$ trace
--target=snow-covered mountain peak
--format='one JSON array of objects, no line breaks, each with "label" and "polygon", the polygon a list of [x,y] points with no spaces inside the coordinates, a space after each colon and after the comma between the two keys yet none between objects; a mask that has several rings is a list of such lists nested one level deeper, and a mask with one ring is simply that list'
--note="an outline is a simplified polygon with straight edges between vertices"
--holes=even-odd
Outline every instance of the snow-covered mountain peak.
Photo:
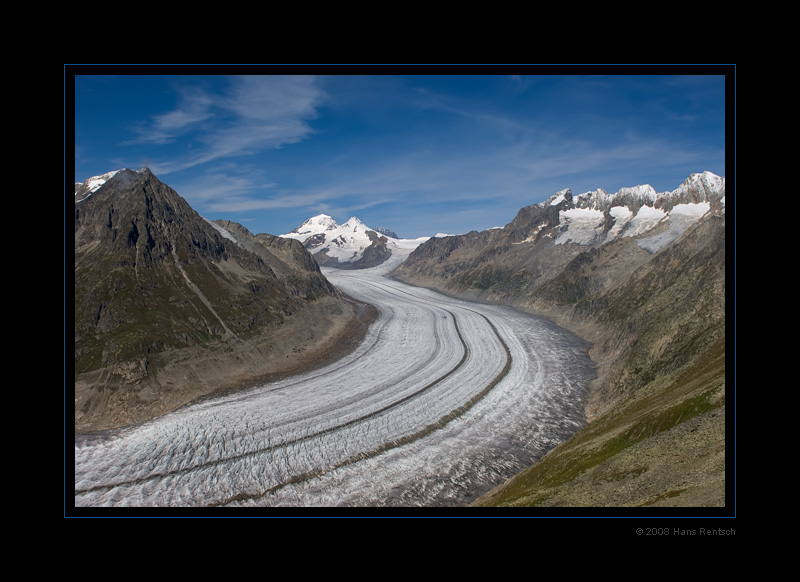
[{"label": "snow-covered mountain peak", "polygon": [[600,209],[609,204],[611,197],[604,189],[599,188],[596,190],[585,192],[574,197],[573,200],[576,208]]},{"label": "snow-covered mountain peak", "polygon": [[75,202],[79,202],[89,197],[90,196],[115,175],[122,170],[118,169],[98,176],[94,176],[89,178],[83,182],[75,182]]},{"label": "snow-covered mountain peak", "polygon": [[338,223],[331,217],[325,214],[320,214],[306,220],[302,225],[296,228],[287,234],[309,235],[318,234],[326,231],[335,229],[339,227]]},{"label": "snow-covered mountain peak", "polygon": [[341,225],[327,215],[318,215],[307,220],[299,227],[281,237],[300,240],[321,266],[331,266],[343,268],[364,268],[373,266],[394,264],[405,259],[411,251],[428,238],[412,239],[399,239],[386,234],[386,229],[371,228],[354,215]]},{"label": "snow-covered mountain peak", "polygon": [[625,187],[620,189],[615,196],[623,197],[627,196],[641,199],[642,201],[651,203],[655,201],[657,197],[657,192],[652,186],[647,184],[630,187]]},{"label": "snow-covered mountain peak", "polygon": [[685,182],[705,182],[711,184],[718,185],[716,186],[724,185],[725,178],[708,171],[703,172],[691,174],[686,180]]},{"label": "snow-covered mountain peak", "polygon": [[121,172],[132,172],[135,174],[142,174],[151,173],[148,167],[144,167],[139,170],[132,170],[125,168],[115,170],[96,176],[91,177],[83,182],[75,182],[75,204],[88,198],[107,182]]},{"label": "snow-covered mountain peak", "polygon": [[353,229],[354,232],[360,228],[362,232],[366,230],[375,230],[370,228],[359,219],[357,217],[353,216],[346,221],[342,226],[344,228]]},{"label": "snow-covered mountain peak", "polygon": [[672,197],[684,202],[710,202],[713,200],[721,200],[725,195],[725,178],[708,171],[692,174],[675,190],[671,193]]}]

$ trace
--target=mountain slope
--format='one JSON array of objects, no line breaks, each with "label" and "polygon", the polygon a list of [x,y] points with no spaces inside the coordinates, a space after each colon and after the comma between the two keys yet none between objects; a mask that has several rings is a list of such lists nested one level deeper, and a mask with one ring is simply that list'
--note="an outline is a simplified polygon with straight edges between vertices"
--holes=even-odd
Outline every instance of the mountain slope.
[{"label": "mountain slope", "polygon": [[409,251],[423,242],[428,237],[417,239],[398,239],[393,232],[383,228],[370,228],[356,217],[352,217],[346,222],[340,225],[330,216],[322,214],[308,219],[299,227],[280,237],[298,240],[312,253],[316,261],[322,266],[350,269],[370,268],[384,263],[394,254],[406,255]]},{"label": "mountain slope", "polygon": [[265,235],[256,238],[240,225],[210,223],[195,212],[175,191],[163,184],[147,168],[139,171],[119,170],[76,186],[75,219],[75,431],[99,430],[138,422],[171,410],[205,394],[288,369],[330,351],[336,337],[350,332],[355,308],[337,293],[299,243]]},{"label": "mountain slope", "polygon": [[[592,386],[586,408],[589,425],[526,472],[475,504],[485,505],[725,505],[725,179],[706,173],[692,175],[673,192],[658,194],[648,186],[624,189],[612,196],[601,190],[577,196],[562,190],[543,203],[521,209],[513,221],[501,229],[429,241],[419,247],[393,273],[398,279],[466,298],[510,304],[522,310],[547,316],[594,343],[590,354],[598,364],[598,377]],[[681,463],[666,462],[670,454],[680,451]]]}]

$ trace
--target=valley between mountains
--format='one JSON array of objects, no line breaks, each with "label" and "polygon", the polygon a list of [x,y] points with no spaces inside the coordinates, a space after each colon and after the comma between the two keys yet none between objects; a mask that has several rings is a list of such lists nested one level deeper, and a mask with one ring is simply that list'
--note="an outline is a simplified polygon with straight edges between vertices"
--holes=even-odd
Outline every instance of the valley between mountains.
[{"label": "valley between mountains", "polygon": [[600,190],[575,196],[567,189],[524,209],[502,229],[407,240],[384,228],[370,228],[354,217],[341,226],[324,214],[283,235],[253,234],[237,223],[202,219],[177,193],[144,169],[116,171],[75,185],[75,506],[304,507],[511,507],[731,507],[726,492],[726,428],[730,422],[725,403],[725,179],[709,173],[693,174],[673,192],[658,193],[643,185],[610,194]]},{"label": "valley between mountains", "polygon": [[362,343],[349,356],[321,369],[186,407],[140,426],[113,432],[113,438],[79,438],[76,442],[76,505],[162,506],[445,507],[463,505],[524,468],[583,425],[582,390],[594,372],[585,342],[549,323],[506,308],[470,304],[386,279],[378,267],[369,270],[326,273],[333,283],[353,297],[376,306],[381,313]]}]

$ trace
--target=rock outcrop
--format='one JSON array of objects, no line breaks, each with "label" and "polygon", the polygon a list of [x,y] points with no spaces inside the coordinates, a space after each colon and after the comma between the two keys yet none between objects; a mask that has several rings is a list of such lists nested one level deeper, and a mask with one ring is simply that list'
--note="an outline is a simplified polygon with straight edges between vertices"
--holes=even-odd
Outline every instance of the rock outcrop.
[{"label": "rock outcrop", "polygon": [[255,236],[236,223],[211,223],[196,213],[176,192],[158,180],[148,169],[117,171],[76,186],[75,219],[75,421],[76,433],[124,426],[163,414],[214,391],[235,387],[318,359],[335,349],[336,340],[351,332],[356,309],[324,278],[317,264],[299,242],[266,235]]}]

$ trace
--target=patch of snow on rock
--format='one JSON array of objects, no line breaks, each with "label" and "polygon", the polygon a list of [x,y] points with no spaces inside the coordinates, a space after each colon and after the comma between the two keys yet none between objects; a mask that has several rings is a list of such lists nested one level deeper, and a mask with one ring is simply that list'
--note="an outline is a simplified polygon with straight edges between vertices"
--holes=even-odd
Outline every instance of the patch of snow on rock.
[{"label": "patch of snow on rock", "polygon": [[696,222],[710,210],[710,203],[706,202],[700,203],[691,203],[675,205],[668,216],[668,226],[667,230],[648,237],[637,240],[637,244],[642,248],[652,253],[657,252],[680,237],[686,230]]},{"label": "patch of snow on rock", "polygon": [[623,236],[636,236],[644,233],[656,226],[660,222],[668,216],[663,210],[654,208],[647,206],[642,206],[634,217],[630,219],[628,227],[623,234]]},{"label": "patch of snow on rock", "polygon": [[626,206],[615,206],[610,209],[609,213],[615,220],[614,224],[607,234],[606,243],[617,238],[625,227],[633,217],[633,212]]},{"label": "patch of snow on rock", "polygon": [[115,170],[98,176],[94,176],[82,182],[75,182],[75,193],[76,203],[89,197],[122,169],[119,170]]},{"label": "patch of snow on rock", "polygon": [[566,228],[555,241],[555,244],[564,244],[569,242],[587,245],[592,244],[602,232],[605,218],[602,211],[591,209],[572,208],[564,211],[560,211],[560,223],[566,226]]},{"label": "patch of snow on rock", "polygon": [[204,218],[208,223],[224,237],[238,244],[239,241],[226,229],[215,223],[209,220]]}]

